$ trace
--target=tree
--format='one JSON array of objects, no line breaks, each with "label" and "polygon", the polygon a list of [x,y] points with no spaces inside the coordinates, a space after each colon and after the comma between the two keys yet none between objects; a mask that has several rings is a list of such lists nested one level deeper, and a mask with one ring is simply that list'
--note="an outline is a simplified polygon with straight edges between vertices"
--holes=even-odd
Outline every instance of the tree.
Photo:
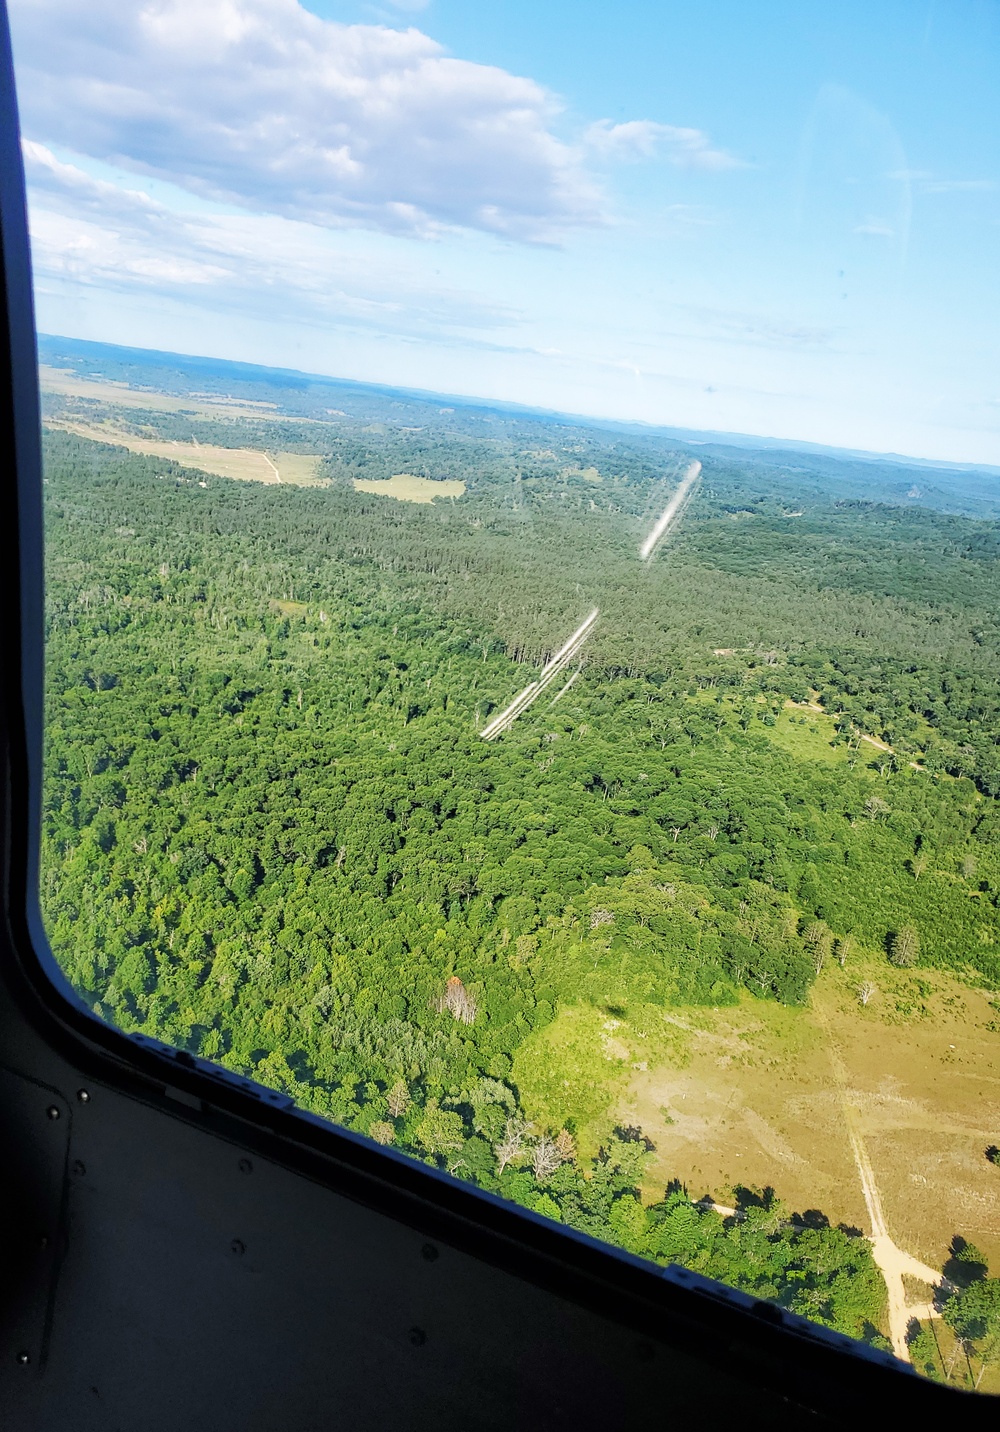
[{"label": "tree", "polygon": [[950,1255],[944,1266],[944,1274],[950,1283],[960,1289],[965,1289],[973,1283],[986,1278],[988,1271],[988,1260],[984,1254],[976,1245],[957,1235],[952,1241],[950,1248]]},{"label": "tree", "polygon": [[870,981],[864,981],[858,988],[857,993],[859,1001],[862,1006],[867,1006],[871,998],[877,991],[876,985]]},{"label": "tree", "polygon": [[497,1173],[500,1177],[507,1166],[519,1160],[523,1152],[524,1140],[528,1130],[528,1126],[525,1121],[517,1117],[507,1119],[504,1138],[493,1148],[497,1163]]},{"label": "tree", "polygon": [[907,1339],[912,1365],[923,1375],[934,1380],[943,1380],[944,1372],[936,1339],[931,1328],[913,1319],[907,1333]]},{"label": "tree", "polygon": [[455,1019],[467,1025],[474,1024],[477,1011],[477,1004],[474,995],[467,990],[459,976],[451,976],[447,982],[445,992],[437,1002],[438,1011],[450,1011]]},{"label": "tree", "polygon": [[546,1182],[555,1172],[563,1162],[563,1156],[555,1141],[544,1135],[537,1140],[532,1151],[532,1167],[536,1180],[540,1183]]},{"label": "tree", "polygon": [[920,938],[917,930],[913,925],[907,924],[901,926],[891,934],[889,941],[889,957],[892,963],[900,967],[911,967],[918,961],[920,950]]},{"label": "tree", "polygon": [[427,1103],[423,1118],[414,1131],[415,1141],[433,1155],[438,1155],[461,1150],[464,1142],[464,1128],[462,1119],[458,1114],[439,1109],[436,1100],[430,1099]]},{"label": "tree", "polygon": [[576,1155],[576,1145],[573,1137],[569,1130],[564,1128],[560,1131],[555,1140],[555,1146],[564,1162],[572,1162]]},{"label": "tree", "polygon": [[1000,1352],[1000,1278],[983,1278],[971,1283],[948,1300],[943,1308],[943,1317],[968,1355],[975,1352],[981,1360],[980,1370],[975,1379],[975,1387],[979,1386],[987,1366],[996,1361]]},{"label": "tree", "polygon": [[854,937],[850,934],[846,934],[838,939],[836,946],[836,957],[841,967],[844,968],[848,959],[853,952],[854,948]]},{"label": "tree", "polygon": [[823,921],[811,921],[803,933],[803,942],[812,959],[815,971],[818,976],[833,946],[833,935]]},{"label": "tree", "polygon": [[410,1093],[406,1084],[403,1080],[397,1080],[386,1094],[386,1103],[389,1114],[394,1118],[400,1118],[405,1114],[411,1103]]},{"label": "tree", "polygon": [[388,1145],[394,1141],[396,1132],[392,1124],[386,1121],[377,1121],[369,1128],[369,1136],[376,1142],[383,1145]]}]

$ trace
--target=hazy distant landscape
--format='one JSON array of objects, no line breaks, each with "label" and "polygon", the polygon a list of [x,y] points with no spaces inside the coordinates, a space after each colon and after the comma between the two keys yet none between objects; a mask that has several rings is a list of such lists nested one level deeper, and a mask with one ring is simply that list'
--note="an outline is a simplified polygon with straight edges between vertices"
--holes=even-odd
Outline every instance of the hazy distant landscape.
[{"label": "hazy distant landscape", "polygon": [[[42,893],[52,945],[73,984],[105,1019],[172,1043],[289,1094],[301,1107],[646,1258],[684,1264],[911,1359],[923,1374],[1000,1388],[994,1270],[1000,1265],[1000,850],[1000,474],[626,426],[206,360],[42,337],[48,573],[48,746]],[[560,681],[491,742],[481,736],[593,609],[600,616]],[[695,458],[703,471],[682,525],[646,563],[639,546]]]}]

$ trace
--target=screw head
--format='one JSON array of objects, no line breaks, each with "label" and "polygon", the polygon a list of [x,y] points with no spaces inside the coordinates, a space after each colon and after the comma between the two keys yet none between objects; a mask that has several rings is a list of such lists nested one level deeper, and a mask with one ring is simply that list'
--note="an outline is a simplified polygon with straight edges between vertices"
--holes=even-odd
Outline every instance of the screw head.
[{"label": "screw head", "polygon": [[241,1158],[238,1163],[238,1168],[241,1174],[247,1175],[252,1173],[253,1169],[252,1161],[248,1158]]},{"label": "screw head", "polygon": [[246,1247],[243,1241],[237,1238],[232,1240],[231,1245],[231,1250],[236,1256],[241,1256],[246,1252]]},{"label": "screw head", "polygon": [[89,1093],[86,1089],[81,1089],[77,1091],[77,1099],[82,1104],[86,1104],[90,1102],[91,1097]]},{"label": "screw head", "polygon": [[417,1326],[410,1329],[408,1336],[410,1343],[416,1347],[423,1346],[426,1342],[426,1332]]},{"label": "screw head", "polygon": [[50,1105],[46,1111],[47,1117],[51,1120],[58,1120],[60,1116],[60,1109],[55,1105]]},{"label": "screw head", "polygon": [[71,1171],[74,1176],[79,1177],[85,1176],[86,1172],[86,1166],[81,1160],[75,1160],[71,1166]]},{"label": "screw head", "polygon": [[424,1260],[431,1262],[435,1261],[439,1256],[439,1250],[433,1244],[427,1243],[421,1248],[421,1255]]},{"label": "screw head", "polygon": [[17,1361],[19,1365],[28,1365],[30,1362],[30,1355],[26,1350],[22,1350],[17,1355]]}]

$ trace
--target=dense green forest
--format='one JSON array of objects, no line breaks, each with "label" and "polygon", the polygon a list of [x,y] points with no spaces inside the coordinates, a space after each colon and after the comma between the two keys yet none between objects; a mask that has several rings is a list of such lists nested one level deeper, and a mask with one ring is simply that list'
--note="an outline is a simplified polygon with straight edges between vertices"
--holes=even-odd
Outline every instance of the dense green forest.
[{"label": "dense green forest", "polygon": [[[801,1004],[823,963],[860,947],[901,963],[937,965],[990,988],[1000,986],[1000,636],[999,525],[923,509],[796,496],[793,477],[707,457],[702,487],[679,536],[651,565],[637,562],[637,545],[676,481],[678,462],[644,444],[537,424],[524,443],[437,428],[323,427],[270,417],[240,439],[320,452],[329,486],[313,489],[240,485],[58,432],[47,434],[48,742],[42,894],[53,946],[73,983],[108,1020],[186,1048],[288,1093],[302,1106],[645,1257],[689,1266],[857,1336],[877,1337],[883,1289],[865,1239],[743,1189],[729,1218],[673,1186],[656,1202],[639,1199],[648,1147],[641,1129],[615,1127],[606,1090],[585,1057],[606,1018],[624,1016],[655,1041],[658,1011],[676,1004],[719,1006],[750,997]],[[478,734],[594,605],[602,615],[578,681],[555,705],[534,707],[494,744]],[[466,480],[466,497],[423,507],[354,492],[350,479],[397,472]],[[188,438],[192,424],[170,414],[143,414],[143,430]],[[232,444],[239,422],[198,425],[199,439]],[[574,1038],[552,1033],[570,1010]]]}]

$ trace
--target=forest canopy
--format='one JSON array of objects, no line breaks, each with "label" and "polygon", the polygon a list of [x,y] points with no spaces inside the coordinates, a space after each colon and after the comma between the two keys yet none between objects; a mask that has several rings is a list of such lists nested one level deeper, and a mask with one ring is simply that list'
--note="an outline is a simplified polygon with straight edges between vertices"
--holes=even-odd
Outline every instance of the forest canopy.
[{"label": "forest canopy", "polygon": [[[200,421],[203,441],[317,452],[327,485],[308,489],[233,482],[52,429],[46,436],[48,708],[42,897],[53,948],[74,985],[102,1016],[282,1089],[303,1107],[653,1260],[678,1261],[858,1336],[877,1337],[881,1288],[867,1243],[851,1231],[798,1219],[772,1197],[744,1192],[737,1215],[725,1216],[674,1186],[654,1203],[642,1195],[646,1139],[612,1120],[613,1062],[593,1057],[606,1019],[752,998],[802,1004],[823,964],[855,942],[901,964],[939,966],[992,989],[1000,983],[998,523],[817,493],[790,473],[706,455],[701,489],[678,538],[645,568],[636,546],[676,480],[683,457],[638,441],[536,422],[499,436],[346,421],[335,428],[288,417]],[[529,712],[492,744],[479,734],[593,606],[601,615],[571,690]],[[462,497],[416,506],[353,486],[399,473],[466,483]],[[190,440],[190,417],[128,411],[113,422]]]}]

